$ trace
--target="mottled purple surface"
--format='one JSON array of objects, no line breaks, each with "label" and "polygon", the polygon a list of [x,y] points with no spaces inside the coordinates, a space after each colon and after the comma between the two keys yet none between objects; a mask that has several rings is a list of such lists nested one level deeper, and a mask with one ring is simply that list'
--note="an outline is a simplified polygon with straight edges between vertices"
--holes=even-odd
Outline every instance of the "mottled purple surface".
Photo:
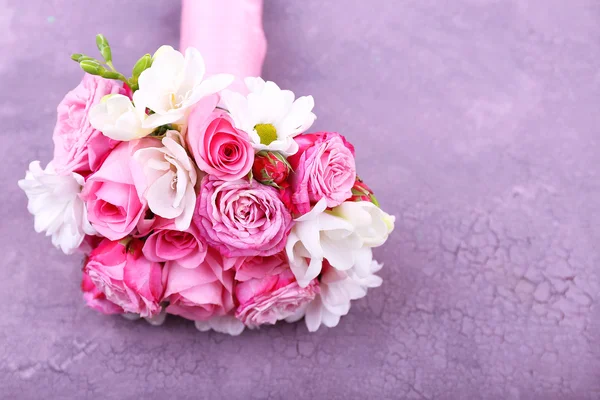
[{"label": "mottled purple surface", "polygon": [[81,78],[76,65],[67,58],[71,51],[94,52],[94,33],[104,32],[112,42],[118,66],[130,66],[136,57],[165,43],[178,44],[180,10],[177,1],[96,1],[0,0],[0,112],[2,131],[0,278],[0,399],[218,399],[391,399],[600,399],[600,184],[599,177],[600,91],[600,4],[596,1],[491,0],[267,1],[264,20],[270,45],[264,75],[301,94],[315,95],[318,129],[340,130],[357,146],[360,174],[376,191],[385,209],[397,216],[396,232],[376,254],[384,264],[384,285],[356,303],[338,327],[309,334],[303,325],[295,324],[247,332],[236,338],[197,332],[192,324],[172,317],[162,328],[99,315],[83,306],[79,294],[80,259],[61,255],[43,236],[35,234],[23,193],[15,186],[31,159],[50,160],[56,103]]}]

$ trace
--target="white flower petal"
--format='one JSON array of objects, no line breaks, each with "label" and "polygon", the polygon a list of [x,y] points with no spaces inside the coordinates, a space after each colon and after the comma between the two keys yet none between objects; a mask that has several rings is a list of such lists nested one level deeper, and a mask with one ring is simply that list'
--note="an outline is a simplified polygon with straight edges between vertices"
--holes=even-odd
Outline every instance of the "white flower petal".
[{"label": "white flower petal", "polygon": [[211,330],[221,333],[228,334],[232,336],[237,336],[242,333],[245,327],[243,323],[231,315],[226,315],[224,316],[217,316],[213,317],[206,321],[195,321],[195,326],[199,331],[204,332]]},{"label": "white flower petal", "polygon": [[85,205],[79,196],[83,179],[80,175],[73,173],[66,175],[57,175],[51,163],[47,165],[46,169],[42,170],[38,161],[33,161],[30,165],[25,178],[18,182],[19,187],[24,191],[28,198],[28,209],[34,216],[34,227],[37,232],[46,231],[47,236],[51,236],[53,245],[67,254],[72,254],[81,244],[87,232],[94,233],[89,223]]},{"label": "white flower petal", "polygon": [[155,53],[151,67],[142,72],[138,80],[139,89],[136,93],[141,100],[141,104],[154,112],[144,123],[144,128],[153,128],[172,123],[184,123],[191,107],[204,97],[214,94],[228,86],[233,80],[233,76],[226,74],[220,74],[204,79],[205,69],[204,62],[199,52],[193,48],[187,48],[185,56],[169,46],[163,46]]}]

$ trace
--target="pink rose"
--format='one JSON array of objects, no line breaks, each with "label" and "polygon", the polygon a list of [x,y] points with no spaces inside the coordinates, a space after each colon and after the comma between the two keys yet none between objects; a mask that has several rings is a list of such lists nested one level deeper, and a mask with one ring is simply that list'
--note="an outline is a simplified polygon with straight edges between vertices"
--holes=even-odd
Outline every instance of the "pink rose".
[{"label": "pink rose", "polygon": [[139,314],[143,317],[148,317],[158,314],[161,310],[160,303],[164,289],[162,278],[162,268],[161,264],[147,260],[141,252],[142,242],[136,239],[132,239],[127,246],[121,243],[104,239],[97,248],[92,251],[84,268],[85,272],[100,292],[104,293],[107,299],[121,307],[126,312]]},{"label": "pink rose", "polygon": [[99,170],[90,176],[84,185],[81,195],[87,206],[88,218],[93,227],[102,235],[111,240],[118,240],[131,233],[146,210],[146,202],[140,199],[134,185],[129,165],[131,156],[127,143],[121,143],[111,152]]},{"label": "pink rose", "polygon": [[165,300],[170,303],[166,309],[167,313],[178,315],[191,320],[206,320],[214,316],[220,316],[226,314],[234,308],[233,295],[233,270],[225,271],[223,259],[217,251],[210,249],[202,263],[195,268],[185,268],[175,263],[168,263],[165,268],[167,280],[165,295]]},{"label": "pink rose", "polygon": [[280,252],[283,248],[292,223],[291,215],[279,198],[277,190],[272,187],[266,186],[253,181],[240,180],[228,182],[220,180],[214,176],[208,175],[202,179],[199,199],[194,216],[194,220],[205,240],[213,246],[219,249],[222,254],[228,257],[245,256],[268,256]]},{"label": "pink rose", "polygon": [[202,240],[198,229],[193,222],[187,230],[178,232],[172,220],[159,219],[156,223],[152,234],[147,238],[143,248],[143,253],[150,261],[163,262],[171,262],[185,268],[194,268],[200,265],[204,259],[208,248]]},{"label": "pink rose", "polygon": [[86,74],[79,85],[65,96],[57,108],[58,116],[53,135],[54,147],[54,157],[53,162],[57,170],[62,173],[76,172],[85,177],[98,169],[111,149],[119,143],[110,139],[90,125],[88,114],[91,107],[101,101],[102,97],[109,94],[124,94],[125,90],[119,82]]},{"label": "pink rose", "polygon": [[206,107],[202,104],[193,110],[189,117],[187,136],[188,147],[192,153],[199,169],[226,181],[232,181],[242,178],[251,171],[254,160],[254,150],[247,133],[235,128],[232,119],[227,113],[220,111],[215,111],[206,116]]},{"label": "pink rose", "polygon": [[288,159],[295,173],[292,179],[292,187],[293,193],[292,200],[301,214],[307,213],[311,209],[311,205],[323,198],[327,199],[327,207],[331,208],[340,204],[352,196],[352,190],[356,177],[356,170],[353,146],[337,133],[324,132],[312,134],[299,135],[294,138],[299,146],[299,151]]},{"label": "pink rose", "polygon": [[234,277],[236,281],[247,281],[253,279],[261,279],[269,275],[276,275],[289,267],[286,254],[282,252],[272,256],[264,257],[259,256],[251,257],[238,257],[240,261],[235,263],[235,268],[236,272]]},{"label": "pink rose", "polygon": [[88,274],[84,272],[82,279],[81,287],[86,304],[91,308],[96,310],[104,314],[119,314],[124,313],[124,310],[119,306],[108,300],[103,292],[99,290],[90,278]]},{"label": "pink rose", "polygon": [[236,311],[236,317],[249,327],[256,327],[263,324],[274,324],[278,321],[291,316],[299,309],[314,299],[319,290],[318,282],[314,279],[305,289],[299,286],[291,270],[288,268],[276,275],[269,275],[261,279],[253,279],[236,284],[235,295],[239,305]]}]

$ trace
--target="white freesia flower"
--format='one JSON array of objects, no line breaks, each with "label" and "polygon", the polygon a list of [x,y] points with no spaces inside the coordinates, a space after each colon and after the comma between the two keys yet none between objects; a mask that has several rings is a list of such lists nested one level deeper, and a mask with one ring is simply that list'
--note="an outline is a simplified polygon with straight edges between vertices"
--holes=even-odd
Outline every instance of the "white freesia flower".
[{"label": "white freesia flower", "polygon": [[358,202],[348,201],[341,204],[334,209],[333,213],[338,216],[350,222],[354,226],[354,231],[362,240],[365,246],[372,247],[377,247],[382,245],[387,239],[394,227],[395,217],[386,213],[380,208],[374,204],[367,201],[360,201]]},{"label": "white freesia flower", "polygon": [[242,333],[245,327],[243,323],[232,315],[225,315],[223,316],[214,316],[209,319],[205,321],[195,321],[195,325],[198,330],[202,332],[206,332],[210,330],[213,330],[220,333],[228,334],[232,336],[237,336]]},{"label": "white freesia flower", "polygon": [[[128,141],[141,138],[152,132],[152,129],[144,128],[142,123],[147,117],[145,109],[142,105],[136,107],[127,96],[119,94],[112,94],[104,97],[101,102],[93,106],[90,110],[89,116],[91,125],[96,129],[100,131],[106,136],[112,139],[120,141]],[[134,100],[137,96],[134,93]]]},{"label": "white freesia flower", "polygon": [[139,178],[134,173],[134,180],[141,195],[147,200],[149,209],[155,214],[168,219],[174,219],[176,228],[182,231],[189,228],[196,203],[196,196],[194,188],[197,181],[197,172],[194,164],[186,152],[182,136],[178,131],[170,130],[162,140],[163,147],[149,147],[137,149],[133,157],[138,163],[143,174],[143,182],[139,182]]},{"label": "white freesia flower", "polygon": [[337,270],[346,271],[352,268],[357,275],[363,277],[368,275],[372,259],[371,247],[379,246],[386,240],[393,227],[394,217],[390,216],[382,211],[376,206],[368,202],[346,202],[330,211],[326,211],[326,199],[321,199],[310,212],[296,219],[294,225],[286,243],[286,250],[292,271],[301,287],[305,287],[310,281],[318,276],[322,269],[324,260],[328,261],[331,266]]},{"label": "white freesia flower", "polygon": [[143,121],[144,128],[155,128],[162,125],[174,123],[182,123],[186,117],[191,107],[202,98],[216,93],[230,85],[233,80],[233,76],[228,74],[218,74],[205,79],[205,64],[201,55],[194,47],[186,50],[185,56],[170,46],[161,46],[154,55],[151,67],[143,71],[138,79],[139,89],[136,93],[137,97],[134,101],[138,106],[138,102],[154,112]]},{"label": "white freesia flower", "polygon": [[292,271],[301,287],[306,287],[310,281],[318,276],[322,269],[324,259],[328,260],[336,269],[347,270],[355,264],[353,250],[359,248],[361,244],[359,238],[353,234],[353,226],[343,219],[324,212],[326,208],[326,199],[322,198],[313,208],[310,212],[296,219],[286,243],[286,251]]},{"label": "white freesia flower", "polygon": [[365,296],[368,288],[380,287],[382,279],[374,274],[382,268],[383,265],[374,260],[369,264],[368,273],[365,277],[358,277],[353,270],[347,271],[341,271],[331,268],[326,269],[321,278],[320,285],[320,292],[314,300],[306,306],[303,310],[299,310],[288,322],[302,318],[304,316],[307,327],[310,332],[314,332],[322,325],[329,327],[334,327],[338,325],[340,318],[349,312],[351,304],[351,300],[359,299]]},{"label": "white freesia flower", "polygon": [[222,99],[231,114],[237,128],[248,133],[253,143],[253,147],[257,150],[279,151],[285,155],[294,155],[298,150],[298,146],[293,137],[306,131],[313,123],[316,118],[312,111],[314,104],[313,96],[306,96],[295,99],[294,92],[287,90],[282,90],[273,82],[264,80],[260,78],[249,77],[244,80],[250,92],[246,98],[239,93],[227,90],[222,93]]},{"label": "white freesia flower", "polygon": [[71,254],[80,246],[86,234],[92,235],[96,233],[87,219],[87,211],[84,203],[79,196],[84,180],[82,176],[76,173],[65,175],[58,175],[50,161],[45,170],[41,168],[39,161],[32,161],[29,166],[25,179],[19,180],[18,185],[26,194],[28,198],[28,211],[34,215],[34,225],[36,232],[46,231],[46,236],[52,236],[52,242],[55,247],[60,248],[65,254]]}]

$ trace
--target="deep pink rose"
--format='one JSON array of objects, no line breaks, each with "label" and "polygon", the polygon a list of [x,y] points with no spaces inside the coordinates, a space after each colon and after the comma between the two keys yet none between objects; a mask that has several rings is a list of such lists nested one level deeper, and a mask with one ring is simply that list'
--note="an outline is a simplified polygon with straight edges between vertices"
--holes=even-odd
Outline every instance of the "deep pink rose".
[{"label": "deep pink rose", "polygon": [[299,151],[288,159],[294,171],[292,179],[293,201],[299,213],[303,214],[310,211],[312,205],[324,197],[327,201],[327,207],[334,207],[340,204],[352,196],[352,190],[356,177],[356,170],[353,146],[337,133],[324,132],[319,133],[299,135],[294,138],[299,146]]},{"label": "deep pink rose", "polygon": [[99,170],[90,176],[84,185],[81,195],[87,206],[88,218],[93,227],[102,235],[111,240],[118,240],[128,235],[135,229],[136,225],[146,210],[146,202],[140,199],[134,185],[129,165],[131,156],[127,143],[120,143],[109,155]]},{"label": "deep pink rose", "polygon": [[162,264],[147,260],[142,253],[142,242],[136,239],[132,239],[127,246],[121,243],[104,239],[97,248],[92,251],[84,268],[84,272],[88,275],[94,284],[106,297],[110,301],[123,308],[126,312],[139,314],[143,317],[149,317],[157,314],[161,311],[160,303],[164,290],[162,278]]},{"label": "deep pink rose", "polygon": [[83,272],[81,287],[86,304],[91,308],[96,310],[104,314],[119,314],[124,313],[124,310],[119,306],[107,299],[104,293],[99,290],[90,278],[86,272]]},{"label": "deep pink rose", "polygon": [[201,238],[199,231],[193,221],[187,231],[178,231],[175,226],[173,220],[160,219],[155,223],[153,233],[147,238],[143,248],[144,254],[150,261],[174,263],[185,268],[194,268],[200,265],[204,259],[207,251],[207,247]]},{"label": "deep pink rose", "polygon": [[254,182],[243,180],[226,182],[208,174],[202,179],[199,199],[194,216],[194,220],[205,240],[213,246],[219,249],[222,254],[228,257],[245,256],[268,256],[280,252],[283,248],[292,223],[291,215],[278,196],[277,189]]},{"label": "deep pink rose", "polygon": [[203,262],[195,268],[186,268],[174,263],[168,263],[165,267],[167,280],[166,284],[165,299],[170,303],[166,309],[167,313],[178,315],[191,320],[206,320],[213,316],[225,315],[234,308],[233,295],[233,269],[225,270],[224,261],[218,252],[210,248]]},{"label": "deep pink rose", "polygon": [[110,150],[116,146],[118,142],[108,138],[90,125],[88,114],[91,107],[101,101],[102,97],[109,94],[125,94],[124,90],[120,82],[86,74],[79,85],[65,96],[57,108],[58,116],[53,135],[54,147],[54,157],[53,162],[58,172],[64,173],[76,172],[85,177],[99,168]]},{"label": "deep pink rose", "polygon": [[254,150],[247,133],[235,128],[231,117],[225,112],[216,110],[207,116],[205,104],[199,104],[191,113],[188,120],[188,128],[186,138],[189,148],[200,170],[204,171],[222,180],[229,181],[240,179],[251,171],[254,160]]},{"label": "deep pink rose", "polygon": [[253,279],[236,284],[235,295],[239,305],[236,311],[236,317],[249,327],[256,327],[263,324],[274,324],[278,321],[291,316],[301,307],[314,299],[319,290],[318,282],[314,279],[306,288],[301,288],[296,281],[291,269],[287,268],[277,275],[268,275],[261,279]]},{"label": "deep pink rose", "polygon": [[239,257],[240,261],[234,263],[234,267],[236,272],[234,277],[236,281],[247,281],[253,279],[261,279],[269,275],[276,275],[289,268],[286,254],[282,252],[272,256],[264,257],[259,256],[251,257]]}]

